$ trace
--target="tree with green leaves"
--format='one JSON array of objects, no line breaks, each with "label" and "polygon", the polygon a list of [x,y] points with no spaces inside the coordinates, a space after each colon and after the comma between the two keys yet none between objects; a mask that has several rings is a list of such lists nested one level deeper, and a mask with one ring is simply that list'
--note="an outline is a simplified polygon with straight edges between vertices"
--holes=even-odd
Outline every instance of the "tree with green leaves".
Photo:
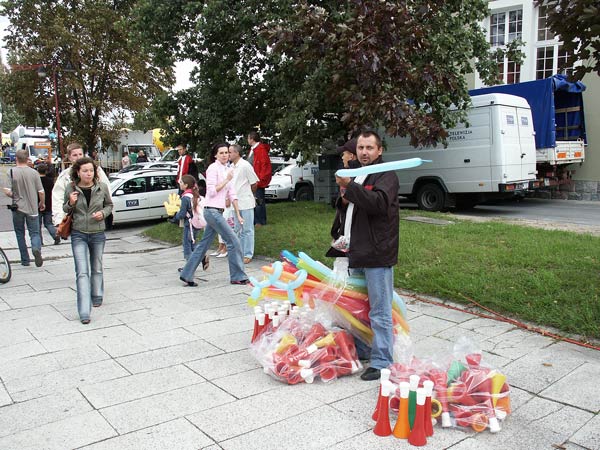
[{"label": "tree with green leaves", "polygon": [[[8,62],[12,69],[6,89],[11,101],[28,120],[39,115],[48,123],[55,120],[53,74],[56,71],[62,127],[68,131],[68,140],[80,140],[90,149],[96,145],[97,139],[110,132],[110,115],[142,110],[173,81],[172,69],[159,67],[147,53],[142,52],[130,37],[130,26],[135,0],[84,0],[75,2],[64,0],[45,1],[39,0],[5,0],[0,2],[0,12],[10,20],[7,39]],[[41,80],[35,72],[42,64],[49,75]],[[66,67],[73,68],[72,74],[66,71]]]},{"label": "tree with green leaves", "polygon": [[[476,69],[483,80],[496,80],[497,67],[480,24],[488,14],[487,1],[471,0],[441,2],[425,0],[402,2],[371,0],[332,1],[214,0],[199,2],[140,0],[136,14],[136,31],[145,48],[157,59],[188,58],[199,65],[193,75],[196,87],[177,96],[175,102],[163,109],[174,129],[201,131],[204,146],[210,137],[245,135],[252,126],[260,126],[261,134],[270,136],[288,152],[314,158],[327,139],[343,139],[363,126],[383,127],[389,135],[409,135],[415,145],[443,141],[447,134],[445,130],[466,117],[469,99],[465,76]],[[184,116],[178,117],[175,107],[183,106]],[[177,36],[165,36],[166,30],[177,32]],[[458,108],[457,114],[449,111],[453,105]]]},{"label": "tree with green leaves", "polygon": [[545,8],[547,15],[547,25],[563,42],[562,47],[569,55],[567,66],[571,67],[577,62],[581,63],[574,68],[572,77],[577,80],[581,80],[585,74],[595,72],[600,76],[600,3],[596,0],[536,0],[536,6]]}]

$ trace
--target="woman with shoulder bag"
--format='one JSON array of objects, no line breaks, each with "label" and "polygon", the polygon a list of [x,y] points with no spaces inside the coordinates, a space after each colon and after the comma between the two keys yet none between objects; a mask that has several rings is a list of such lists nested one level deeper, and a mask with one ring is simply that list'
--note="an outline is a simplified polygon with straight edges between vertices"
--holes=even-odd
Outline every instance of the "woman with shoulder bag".
[{"label": "woman with shoulder bag", "polygon": [[111,214],[113,205],[109,190],[105,184],[98,181],[98,173],[97,166],[91,158],[83,157],[73,163],[71,170],[71,178],[74,182],[66,187],[63,210],[73,215],[71,242],[75,264],[78,312],[82,323],[87,325],[90,321],[91,307],[100,307],[103,301],[104,289],[102,260],[105,243],[105,218]]}]

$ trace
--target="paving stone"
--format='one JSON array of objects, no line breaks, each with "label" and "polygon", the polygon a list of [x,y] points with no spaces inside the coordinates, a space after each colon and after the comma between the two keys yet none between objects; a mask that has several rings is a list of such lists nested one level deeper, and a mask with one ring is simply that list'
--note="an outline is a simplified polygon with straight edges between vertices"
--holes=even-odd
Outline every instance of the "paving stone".
[{"label": "paving stone", "polygon": [[0,381],[0,407],[12,404],[13,403],[12,399],[6,390],[3,384]]},{"label": "paving stone", "polygon": [[568,349],[552,345],[542,349],[535,350],[520,358],[504,366],[502,372],[508,377],[511,385],[536,393],[540,393],[539,392],[569,373],[581,363],[580,358],[572,354]]},{"label": "paving stone", "polygon": [[76,448],[112,437],[116,434],[112,427],[104,420],[98,412],[93,411],[43,425],[8,436],[0,438],[0,449],[29,449],[60,450]]},{"label": "paving stone", "polygon": [[351,396],[365,392],[373,392],[373,399],[377,397],[378,382],[366,382],[360,379],[359,372],[355,374],[342,377],[327,383],[318,380],[311,384],[306,384],[302,383],[295,386],[298,390],[327,404],[333,403]]},{"label": "paving stone", "polygon": [[540,392],[541,396],[555,400],[596,413],[600,412],[600,384],[598,381],[600,373],[600,365],[592,363],[585,363],[566,375],[566,376]]},{"label": "paving stone", "polygon": [[9,305],[7,303],[2,300],[0,300],[0,312],[2,312],[11,309]]},{"label": "paving stone", "polygon": [[[474,318],[472,314],[440,306],[429,304],[425,302],[421,302],[417,300],[414,305],[413,310],[416,312],[448,321],[459,323],[465,322]],[[453,307],[455,305],[449,304]]]},{"label": "paving stone", "polygon": [[[323,406],[256,430],[226,441],[218,442],[226,450],[247,450],[253,448],[259,448],[263,450],[278,450],[285,448],[298,450],[311,449],[322,449],[351,437],[368,429],[364,424],[343,415],[329,406]],[[315,440],[312,436],[319,436]]]},{"label": "paving stone", "polygon": [[[377,436],[371,431],[366,431],[327,448],[327,450],[363,450],[367,449],[388,450],[408,449],[413,447],[408,444],[407,441],[398,439],[393,436],[383,437]],[[464,432],[454,429],[435,429],[434,435],[427,438],[427,444],[416,448],[428,450],[435,450],[453,448],[452,445],[465,439],[466,435]],[[371,429],[374,423],[371,419]]]},{"label": "paving stone", "polygon": [[493,337],[505,333],[509,330],[513,329],[514,325],[502,322],[490,320],[491,319],[477,318],[477,317],[470,320],[463,322],[458,325],[459,327],[479,333],[489,337]]},{"label": "paving stone", "polygon": [[418,334],[422,336],[432,336],[442,331],[456,325],[452,322],[427,315],[422,315],[414,319],[410,320],[409,324],[411,329],[411,334]]},{"label": "paving stone", "polygon": [[149,335],[141,336],[135,332],[130,339],[125,341],[121,339],[111,339],[99,344],[101,348],[114,357],[120,357],[157,349],[168,347],[198,340],[197,336],[184,329],[176,329]]},{"label": "paving stone", "polygon": [[506,426],[510,424],[510,431],[505,433],[508,429],[502,431],[502,433],[508,435],[514,432],[515,438],[525,430],[532,434],[545,434],[548,442],[559,444],[569,439],[573,432],[586,424],[593,416],[591,413],[542,398],[535,397],[512,413],[505,422]]},{"label": "paving stone", "polygon": [[238,333],[229,334],[225,336],[205,337],[204,340],[210,343],[216,347],[226,352],[235,352],[240,350],[249,349],[252,331],[243,331]]},{"label": "paving stone", "polygon": [[230,375],[246,372],[250,370],[256,369],[261,367],[257,360],[253,357],[247,349],[238,351],[199,359],[186,363],[185,365],[208,380],[218,379]]},{"label": "paving stone", "polygon": [[210,383],[203,382],[197,384],[178,389],[105,408],[101,410],[102,415],[122,434],[178,418],[201,411],[208,410],[214,411],[219,405],[233,402],[237,399]]},{"label": "paving stone", "polygon": [[118,379],[105,381],[80,388],[80,390],[92,405],[97,409],[130,401],[169,391],[194,384],[205,380],[186,367],[180,365],[171,367],[129,376]]},{"label": "paving stone", "polygon": [[552,339],[544,336],[519,329],[514,329],[502,334],[491,337],[487,340],[482,342],[483,350],[509,358],[516,359],[530,353],[535,350],[542,349],[556,342]]},{"label": "paving stone", "polygon": [[4,324],[0,330],[0,348],[11,346],[20,343],[30,341],[35,339],[33,335],[25,328],[23,327],[10,324]]},{"label": "paving stone", "polygon": [[64,317],[51,305],[42,305],[40,306],[36,306],[9,310],[0,312],[0,324],[12,323],[14,324],[27,326],[32,324],[60,322],[64,321]]},{"label": "paving stone", "polygon": [[60,289],[56,289],[44,291],[38,291],[35,295],[31,295],[31,293],[23,293],[14,295],[3,299],[7,303],[13,308],[24,308],[33,306],[37,306],[45,304],[50,304],[63,302],[67,299],[71,298],[75,299],[76,295],[74,290],[70,288],[64,288]]},{"label": "paving stone", "polygon": [[233,395],[239,399],[244,398],[274,389],[280,388],[282,383],[265,374],[262,368],[228,376],[211,381],[216,385]]},{"label": "paving stone", "polygon": [[178,419],[142,430],[132,433],[120,436],[86,447],[84,449],[95,450],[135,450],[142,449],[153,450],[174,449],[183,450],[187,449],[194,450],[210,446],[213,442],[185,419]]},{"label": "paving stone", "polygon": [[43,374],[32,376],[24,376],[18,379],[8,380],[4,385],[15,401],[23,401],[76,387],[80,388],[84,386],[102,381],[110,380],[128,375],[130,374],[113,360],[107,360],[72,368],[59,370]]},{"label": "paving stone", "polygon": [[118,342],[127,343],[140,336],[129,328],[123,325],[87,331],[84,325],[82,325],[82,331],[78,333],[47,338],[40,341],[47,350],[53,352],[73,348],[86,347],[92,345],[98,345],[103,348],[113,342]]},{"label": "paving stone", "polygon": [[92,407],[78,391],[74,389],[70,389],[62,392],[11,405],[0,410],[0,437],[17,433],[26,430],[33,429],[42,425],[59,421],[69,417],[79,415],[92,410]]},{"label": "paving stone", "polygon": [[[368,427],[372,427],[374,423],[371,416],[372,416],[377,400],[378,392],[378,386],[372,386],[367,390],[347,397],[341,400],[330,402],[329,405],[349,417],[362,422]],[[392,423],[392,428],[394,424]]]},{"label": "paving stone", "polygon": [[196,360],[222,353],[222,351],[203,340],[198,340],[187,343],[122,357],[116,360],[132,373],[139,373]]},{"label": "paving stone", "polygon": [[[63,321],[51,324],[38,324],[26,327],[33,334],[35,338],[40,339],[82,332],[82,326],[77,312],[73,311],[73,320],[69,320],[63,317]],[[122,325],[122,322],[115,318],[95,309],[92,313],[92,322],[85,327],[86,331]]]},{"label": "paving stone", "polygon": [[5,381],[20,378],[25,374],[32,376],[52,372],[57,370],[70,368],[108,359],[111,357],[96,346],[89,346],[91,347],[65,350],[53,353],[48,353],[10,361],[6,362],[0,366],[0,375]]},{"label": "paving stone", "polygon": [[246,316],[214,321],[198,325],[190,326],[185,328],[201,338],[212,338],[243,331],[249,332],[249,336],[251,336],[254,325],[254,317],[250,313]]},{"label": "paving stone", "polygon": [[9,361],[13,361],[21,358],[25,358],[36,355],[45,353],[48,351],[37,341],[29,341],[17,344],[9,346],[0,348],[0,365],[5,363]]},{"label": "paving stone", "polygon": [[440,360],[452,354],[453,345],[454,343],[434,336],[426,337],[421,337],[417,335],[412,337],[414,345],[413,346],[414,355],[426,355],[434,360]]},{"label": "paving stone", "polygon": [[592,449],[600,449],[600,415],[597,414],[571,437],[570,441],[582,447]]},{"label": "paving stone", "polygon": [[320,401],[296,390],[293,386],[282,386],[281,388],[249,397],[233,403],[229,403],[188,416],[187,418],[201,430],[217,442],[224,441],[297,415],[323,405]]}]

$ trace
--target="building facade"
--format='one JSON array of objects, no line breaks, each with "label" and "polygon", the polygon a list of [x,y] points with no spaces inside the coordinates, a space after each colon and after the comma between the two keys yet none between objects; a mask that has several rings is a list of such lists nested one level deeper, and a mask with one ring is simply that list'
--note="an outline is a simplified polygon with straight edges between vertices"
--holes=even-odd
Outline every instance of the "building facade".
[{"label": "building facade", "polygon": [[[516,83],[546,78],[557,73],[569,74],[571,68],[566,65],[567,54],[562,48],[562,42],[559,36],[555,36],[546,24],[546,13],[544,7],[536,7],[533,1],[500,0],[489,2],[490,15],[483,24],[488,33],[488,41],[492,47],[503,47],[514,39],[520,38],[524,43],[522,50],[525,55],[524,61],[520,65],[506,58],[498,61],[500,72],[499,83]],[[598,112],[600,101],[600,77],[595,73],[589,73],[582,80],[587,89],[584,93],[584,107],[587,141],[585,161],[580,164],[571,164],[568,168],[571,175],[571,180],[550,193],[553,197],[589,200],[599,200],[600,192],[600,116]],[[468,80],[470,88],[480,88],[486,86],[476,74]]]}]

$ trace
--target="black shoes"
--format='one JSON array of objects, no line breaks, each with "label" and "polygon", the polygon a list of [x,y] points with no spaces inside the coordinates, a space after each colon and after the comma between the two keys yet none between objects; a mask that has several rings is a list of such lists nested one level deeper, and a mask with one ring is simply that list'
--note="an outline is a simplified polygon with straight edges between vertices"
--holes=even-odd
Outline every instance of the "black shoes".
[{"label": "black shoes", "polygon": [[251,282],[247,279],[243,279],[245,280],[241,280],[231,281],[230,284],[235,285],[246,285],[250,283]]},{"label": "black shoes", "polygon": [[57,235],[54,239],[54,245],[59,245],[61,241],[61,237]]},{"label": "black shoes", "polygon": [[184,282],[184,284],[185,282],[187,287],[195,287],[199,285],[193,281],[188,281],[186,280],[182,277],[180,277],[180,280]]},{"label": "black shoes", "polygon": [[43,259],[41,253],[42,252],[38,249],[37,249],[32,250],[32,251],[34,258],[36,267],[41,267],[43,264]]},{"label": "black shoes", "polygon": [[209,267],[210,263],[208,255],[205,255],[205,256],[202,261],[202,267],[205,272]]},{"label": "black shoes", "polygon": [[380,369],[369,367],[361,374],[360,378],[365,381],[372,381],[380,379],[381,374],[380,373]]}]

